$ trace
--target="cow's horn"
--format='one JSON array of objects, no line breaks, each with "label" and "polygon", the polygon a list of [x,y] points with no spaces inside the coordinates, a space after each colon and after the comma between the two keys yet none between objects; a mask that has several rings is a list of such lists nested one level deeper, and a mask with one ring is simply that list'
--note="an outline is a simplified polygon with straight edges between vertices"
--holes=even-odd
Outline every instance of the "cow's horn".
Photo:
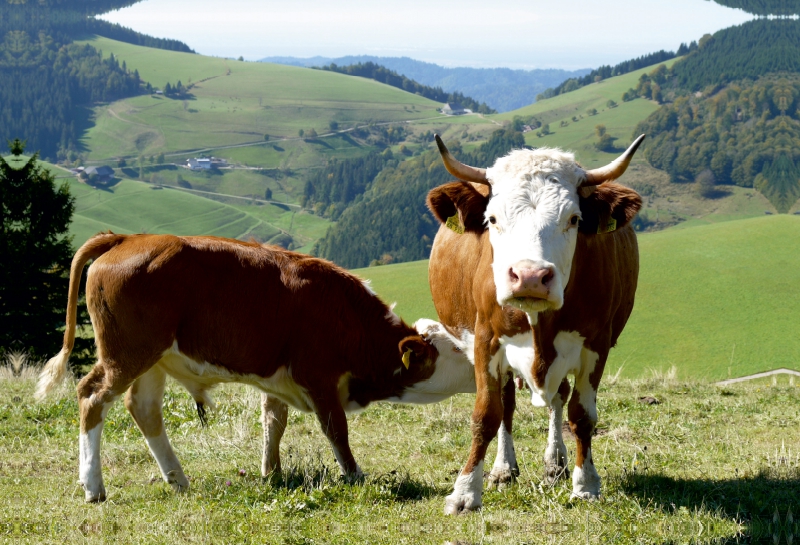
[{"label": "cow's horn", "polygon": [[492,186],[486,176],[486,169],[478,168],[465,165],[454,158],[447,148],[437,133],[434,137],[443,160],[444,166],[449,173],[460,180]]},{"label": "cow's horn", "polygon": [[646,135],[642,134],[636,139],[624,153],[611,163],[603,167],[590,170],[585,172],[585,181],[581,183],[581,187],[598,185],[606,181],[618,179],[625,172],[631,161],[634,154],[641,143],[644,139]]}]

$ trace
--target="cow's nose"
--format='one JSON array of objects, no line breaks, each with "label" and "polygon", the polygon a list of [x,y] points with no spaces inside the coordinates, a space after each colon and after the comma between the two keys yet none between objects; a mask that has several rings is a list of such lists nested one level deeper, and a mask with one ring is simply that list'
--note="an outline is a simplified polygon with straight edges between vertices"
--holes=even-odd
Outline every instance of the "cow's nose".
[{"label": "cow's nose", "polygon": [[555,275],[553,267],[545,266],[546,267],[519,264],[511,267],[508,272],[511,290],[514,297],[526,298],[538,298],[545,299],[549,296],[550,286]]}]

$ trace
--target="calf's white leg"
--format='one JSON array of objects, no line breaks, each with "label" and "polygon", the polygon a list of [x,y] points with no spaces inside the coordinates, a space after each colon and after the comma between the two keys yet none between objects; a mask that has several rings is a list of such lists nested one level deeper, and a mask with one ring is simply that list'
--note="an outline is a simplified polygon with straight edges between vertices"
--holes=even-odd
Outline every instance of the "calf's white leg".
[{"label": "calf's white leg", "polygon": [[563,406],[569,392],[569,383],[565,379],[560,386],[558,395],[554,396],[549,409],[549,419],[547,447],[544,454],[545,482],[551,484],[560,478],[569,476],[568,465],[568,453],[563,438]]}]

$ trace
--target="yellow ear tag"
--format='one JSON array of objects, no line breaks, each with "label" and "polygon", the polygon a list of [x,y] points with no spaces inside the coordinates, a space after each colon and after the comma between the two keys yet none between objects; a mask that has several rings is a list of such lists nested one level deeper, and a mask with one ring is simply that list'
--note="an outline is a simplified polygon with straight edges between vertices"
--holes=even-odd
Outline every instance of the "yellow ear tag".
[{"label": "yellow ear tag", "polygon": [[402,361],[406,369],[409,369],[410,363],[410,358],[412,351],[413,350],[407,349],[404,353],[402,357]]},{"label": "yellow ear tag", "polygon": [[602,228],[599,224],[597,233],[600,234],[609,233],[615,231],[617,227],[617,222],[615,218],[611,217],[608,222],[606,228],[606,230],[602,230]]},{"label": "yellow ear tag", "polygon": [[457,213],[447,219],[445,224],[447,228],[458,234],[464,234],[464,228],[462,227]]}]

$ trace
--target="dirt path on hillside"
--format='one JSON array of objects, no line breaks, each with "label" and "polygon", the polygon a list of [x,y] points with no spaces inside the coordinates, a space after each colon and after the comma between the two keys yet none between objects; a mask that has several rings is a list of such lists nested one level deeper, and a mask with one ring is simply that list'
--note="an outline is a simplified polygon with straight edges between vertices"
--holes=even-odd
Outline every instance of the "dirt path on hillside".
[{"label": "dirt path on hillside", "polygon": [[764,372],[726,380],[714,383],[715,385],[720,386],[744,382],[761,378],[782,374],[786,374],[800,377],[800,372],[785,368],[780,368],[778,369]]}]

